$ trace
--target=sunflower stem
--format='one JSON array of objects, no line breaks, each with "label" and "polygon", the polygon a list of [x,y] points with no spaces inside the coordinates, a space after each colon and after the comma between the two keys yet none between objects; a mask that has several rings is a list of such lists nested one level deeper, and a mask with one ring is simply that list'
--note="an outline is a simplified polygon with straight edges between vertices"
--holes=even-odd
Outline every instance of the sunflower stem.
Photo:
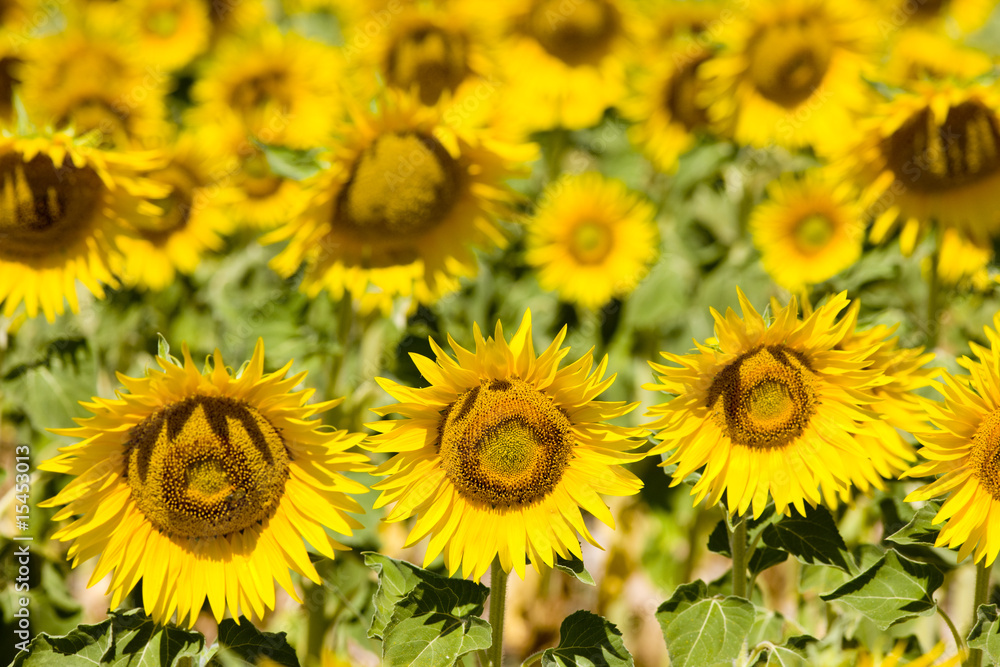
[{"label": "sunflower stem", "polygon": [[[977,565],[976,572],[975,589],[972,613],[972,625],[976,623],[978,608],[986,602],[989,590],[990,578],[992,562],[987,565],[987,558],[984,557]],[[983,652],[979,649],[972,649],[966,662],[964,667],[981,667],[983,658]]]},{"label": "sunflower stem", "polygon": [[491,566],[490,595],[490,609],[489,620],[492,630],[492,642],[489,652],[491,667],[502,667],[503,653],[503,635],[508,573],[501,566],[499,558],[495,558]]},{"label": "sunflower stem", "polygon": [[959,654],[965,653],[968,649],[964,637],[961,636],[953,622],[948,615],[940,605],[937,605],[937,611],[947,625],[954,639]]},{"label": "sunflower stem", "polygon": [[733,565],[733,596],[747,599],[747,579],[746,575],[747,567],[747,515],[745,514],[739,517],[730,534],[730,543]]},{"label": "sunflower stem", "polygon": [[940,330],[940,322],[939,318],[940,312],[940,283],[938,267],[939,257],[939,252],[936,248],[930,257],[930,271],[928,281],[927,314],[927,337],[926,348],[932,350],[937,346]]}]

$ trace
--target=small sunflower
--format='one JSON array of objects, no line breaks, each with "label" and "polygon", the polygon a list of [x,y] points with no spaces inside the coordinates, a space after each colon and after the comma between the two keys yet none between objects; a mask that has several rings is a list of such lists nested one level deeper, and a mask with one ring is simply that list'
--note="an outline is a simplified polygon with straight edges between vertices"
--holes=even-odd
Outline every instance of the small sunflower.
[{"label": "small sunflower", "polygon": [[760,147],[775,144],[789,148],[812,146],[826,153],[853,131],[852,109],[863,107],[867,100],[867,85],[861,77],[873,55],[875,42],[872,32],[873,18],[857,0],[767,0],[754,3],[750,14],[730,23],[719,36],[725,47],[717,56],[699,68],[699,74],[708,80],[702,99],[709,107],[709,115],[721,130],[730,131],[738,142]]},{"label": "small sunflower", "polygon": [[375,507],[395,503],[385,520],[396,521],[418,516],[407,541],[410,545],[430,535],[424,562],[429,565],[442,551],[450,574],[462,567],[463,576],[480,577],[497,556],[505,572],[515,571],[524,579],[525,559],[552,567],[555,555],[582,557],[577,533],[596,545],[584,522],[581,507],[612,528],[615,520],[599,495],[633,495],[642,487],[641,481],[621,466],[644,457],[631,451],[641,444],[642,429],[613,426],[603,422],[630,412],[637,404],[593,400],[611,385],[615,376],[605,379],[606,357],[591,374],[593,359],[589,353],[560,370],[559,365],[569,348],[560,348],[566,334],[565,326],[546,350],[535,356],[529,312],[508,345],[498,321],[493,338],[484,339],[477,325],[474,329],[475,352],[464,349],[449,337],[454,359],[431,339],[437,362],[417,354],[411,356],[431,387],[411,388],[380,378],[380,384],[398,403],[374,410],[381,415],[398,414],[404,418],[370,424],[379,434],[368,439],[373,452],[396,454],[373,473],[387,478],[372,487],[382,491]]},{"label": "small sunflower", "polygon": [[171,70],[182,68],[207,49],[211,35],[212,25],[209,15],[209,8],[203,0],[122,0],[119,10],[127,16],[134,29],[141,58],[147,62]]},{"label": "small sunflower", "polygon": [[939,31],[949,28],[952,22],[962,32],[971,32],[982,26],[995,8],[995,0],[875,0],[882,14],[878,19],[883,31],[887,29],[927,29]]},{"label": "small sunflower", "polygon": [[621,182],[607,179],[596,173],[590,172],[575,176],[565,176],[548,187],[540,197],[540,205],[534,217],[528,224],[526,261],[538,270],[538,280],[543,289],[558,292],[563,299],[595,310],[613,298],[627,295],[637,286],[658,254],[658,233],[654,218],[655,211],[650,203],[628,191]]},{"label": "small sunflower", "polygon": [[138,172],[155,167],[159,157],[151,154],[125,154],[108,152],[76,143],[70,135],[16,137],[0,132],[0,279],[0,301],[5,301],[4,315],[9,318],[23,301],[28,317],[36,317],[40,308],[49,322],[64,311],[64,298],[74,313],[78,311],[76,284],[77,279],[98,298],[104,298],[103,284],[117,285],[111,270],[116,240],[137,218],[156,212],[143,198],[159,196],[161,189],[138,176]]},{"label": "small sunflower", "polygon": [[350,494],[365,493],[365,487],[343,476],[343,472],[369,469],[365,454],[348,452],[365,436],[323,426],[313,416],[332,408],[342,399],[307,405],[313,390],[291,391],[303,380],[305,372],[286,378],[291,363],[272,373],[264,373],[263,343],[258,341],[251,359],[234,377],[225,367],[218,349],[203,373],[199,373],[185,345],[183,363],[167,355],[156,358],[161,370],[149,370],[145,378],[118,377],[128,392],[120,390],[114,400],[96,398],[84,405],[96,416],[78,421],[81,426],[53,432],[84,439],[41,465],[40,469],[75,476],[59,494],[41,504],[46,507],[63,506],[53,519],[78,518],[55,533],[57,539],[73,542],[67,554],[74,564],[100,556],[88,586],[111,574],[112,609],[141,581],[144,611],[159,623],[166,623],[176,613],[179,624],[193,625],[207,599],[217,622],[227,612],[261,617],[275,603],[275,580],[298,601],[288,570],[321,582],[302,540],[330,559],[341,545],[328,535],[326,528],[348,535],[361,524],[346,513],[363,511]]},{"label": "small sunflower", "polygon": [[991,565],[1000,551],[1000,532],[990,517],[1000,510],[1000,475],[998,469],[1000,446],[1000,333],[1000,313],[994,317],[993,328],[984,327],[989,349],[970,341],[970,347],[977,359],[963,357],[958,361],[970,374],[957,377],[944,373],[943,403],[933,403],[928,408],[931,423],[940,430],[915,433],[922,446],[919,453],[926,461],[905,472],[903,477],[919,477],[940,475],[936,480],[910,493],[906,498],[907,502],[927,500],[950,494],[934,519],[935,523],[947,521],[937,538],[935,545],[951,548],[959,547],[959,562],[973,552],[976,563],[985,558],[985,565]]},{"label": "small sunflower", "polygon": [[921,82],[915,88],[879,105],[855,133],[858,138],[846,151],[841,163],[863,190],[860,202],[875,221],[870,234],[872,242],[880,243],[901,223],[900,244],[905,255],[912,252],[922,233],[935,223],[942,228],[954,228],[965,238],[983,247],[991,245],[993,237],[1000,233],[1000,93],[993,85]]},{"label": "small sunflower", "polygon": [[506,243],[494,219],[515,196],[502,183],[535,154],[531,145],[509,145],[495,140],[484,131],[462,131],[445,124],[438,108],[422,107],[411,98],[388,92],[375,112],[356,111],[354,122],[342,128],[342,143],[331,157],[331,165],[305,184],[311,200],[302,214],[262,240],[266,243],[291,238],[289,245],[271,263],[282,276],[293,275],[303,263],[307,267],[301,288],[312,297],[326,288],[336,300],[348,293],[366,313],[378,308],[388,313],[396,296],[412,297],[415,303],[430,303],[458,287],[457,277],[473,275],[477,267],[471,246],[497,246]]},{"label": "small sunflower", "polygon": [[911,29],[902,32],[893,43],[886,64],[879,70],[880,80],[893,86],[908,87],[921,80],[970,80],[990,73],[994,66],[991,58],[980,50],[966,47],[944,35],[924,30]]},{"label": "small sunflower", "polygon": [[121,255],[120,267],[115,272],[125,285],[136,285],[156,291],[165,289],[174,279],[176,272],[191,274],[197,268],[202,254],[208,250],[220,250],[223,246],[222,235],[232,230],[232,224],[222,204],[222,193],[212,179],[219,173],[219,163],[208,155],[194,134],[188,133],[175,140],[166,165],[144,175],[168,190],[169,194],[152,202],[161,210],[156,216],[137,218],[133,224],[133,233],[117,240]]},{"label": "small sunflower", "polygon": [[276,26],[265,24],[221,41],[213,51],[214,55],[191,90],[195,105],[188,115],[189,126],[196,127],[219,125],[222,119],[238,121],[244,133],[264,141],[299,148],[308,149],[326,143],[331,130],[340,117],[341,105],[338,82],[344,75],[341,57],[336,50],[290,32],[283,34]]},{"label": "small sunflower", "polygon": [[827,171],[810,171],[800,178],[788,176],[768,186],[769,199],[755,207],[749,222],[754,242],[761,253],[764,266],[777,284],[793,291],[825,281],[855,263],[861,254],[865,226],[862,209],[857,203],[855,191],[850,183],[834,180]]},{"label": "small sunflower", "polygon": [[[758,517],[772,496],[778,511],[787,513],[791,505],[804,515],[806,502],[813,506],[834,498],[861,471],[867,479],[877,479],[870,456],[855,437],[863,424],[877,417],[870,407],[875,400],[871,388],[885,381],[870,368],[872,349],[837,349],[856,327],[857,307],[840,294],[801,320],[795,298],[784,308],[777,308],[770,326],[739,290],[743,319],[730,309],[724,317],[712,308],[716,338],[698,346],[697,353],[683,355],[661,352],[663,357],[677,366],[650,363],[661,381],[644,388],[674,394],[673,400],[652,407],[647,414],[655,419],[646,426],[658,431],[655,437],[663,442],[652,449],[649,454],[670,453],[662,465],[678,464],[671,485],[678,485],[692,472],[704,468],[692,491],[698,503],[707,496],[709,505],[716,505],[725,492],[729,513],[744,514],[750,506]],[[838,313],[847,308],[847,313],[838,320]]]}]

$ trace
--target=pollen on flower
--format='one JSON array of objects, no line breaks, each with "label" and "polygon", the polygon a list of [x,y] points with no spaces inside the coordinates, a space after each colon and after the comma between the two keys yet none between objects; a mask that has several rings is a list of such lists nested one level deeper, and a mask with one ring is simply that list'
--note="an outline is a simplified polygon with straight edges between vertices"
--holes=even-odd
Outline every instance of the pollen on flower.
[{"label": "pollen on flower", "polygon": [[991,413],[985,417],[972,438],[972,446],[970,456],[970,466],[983,488],[996,500],[1000,500],[1000,410]]}]

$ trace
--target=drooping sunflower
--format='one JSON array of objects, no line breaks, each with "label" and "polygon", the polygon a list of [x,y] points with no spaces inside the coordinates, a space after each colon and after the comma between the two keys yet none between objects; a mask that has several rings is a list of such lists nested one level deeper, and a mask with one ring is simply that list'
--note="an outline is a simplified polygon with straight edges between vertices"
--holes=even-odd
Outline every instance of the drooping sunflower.
[{"label": "drooping sunflower", "polygon": [[759,516],[771,496],[778,512],[787,512],[792,505],[803,514],[806,502],[813,506],[832,498],[858,474],[877,480],[869,454],[855,438],[862,425],[877,417],[870,407],[875,400],[871,388],[885,381],[870,367],[873,349],[838,349],[838,345],[855,329],[857,310],[842,293],[800,320],[795,297],[786,307],[777,309],[769,325],[739,290],[743,319],[730,309],[724,317],[712,308],[717,338],[697,345],[698,352],[686,355],[660,352],[673,365],[651,364],[660,381],[644,388],[674,394],[673,400],[652,407],[647,414],[655,419],[646,426],[657,431],[655,437],[661,441],[649,454],[670,453],[662,465],[678,464],[671,485],[678,485],[691,473],[703,467],[702,476],[691,491],[698,502],[707,497],[709,506],[717,504],[725,492],[729,513],[743,514],[752,506],[754,516]]},{"label": "drooping sunflower", "polygon": [[753,3],[749,14],[728,24],[719,36],[724,45],[721,52],[699,68],[699,74],[708,80],[701,99],[709,106],[709,116],[723,131],[730,131],[737,142],[760,147],[775,144],[789,148],[811,146],[824,153],[836,147],[853,129],[852,110],[865,107],[868,91],[862,76],[874,55],[875,37],[871,13],[857,0],[767,0]]},{"label": "drooping sunflower", "polygon": [[[1000,233],[1000,92],[993,86],[982,84],[963,85],[952,82],[917,82],[913,89],[877,106],[870,117],[861,123],[854,134],[858,138],[846,147],[840,163],[862,189],[861,203],[874,221],[870,234],[872,242],[881,243],[896,227],[901,225],[900,244],[905,255],[912,252],[922,233],[935,225],[942,229],[953,228],[964,238],[981,247],[991,247],[993,238]],[[941,266],[944,272],[963,273],[962,266]]]},{"label": "drooping sunflower", "polygon": [[502,183],[535,154],[533,146],[501,143],[484,131],[454,128],[445,123],[438,108],[427,107],[389,90],[375,112],[353,110],[354,121],[341,129],[341,143],[331,157],[331,165],[306,183],[310,199],[303,213],[262,240],[266,243],[290,239],[286,248],[272,262],[272,268],[287,277],[305,263],[306,271],[300,288],[312,297],[326,288],[335,300],[347,294],[360,303],[361,311],[390,310],[395,297],[411,297],[414,303],[429,303],[458,287],[458,277],[473,275],[477,267],[471,246],[497,246],[506,243],[494,219],[515,196]]},{"label": "drooping sunflower", "polygon": [[73,313],[79,309],[75,282],[80,281],[95,297],[104,298],[103,285],[117,285],[111,271],[116,239],[139,217],[156,212],[143,197],[159,197],[163,191],[137,173],[156,167],[159,157],[153,154],[120,153],[106,151],[80,144],[70,135],[19,137],[0,132],[0,301],[4,301],[4,315],[10,317],[23,301],[28,317],[36,317],[40,308],[49,322],[64,311],[64,300],[68,300]]},{"label": "drooping sunflower", "polygon": [[655,209],[649,202],[628,191],[620,181],[606,179],[596,172],[589,172],[574,176],[565,176],[549,186],[540,197],[540,204],[532,220],[528,223],[526,261],[537,269],[539,283],[546,291],[557,291],[563,299],[591,309],[600,308],[612,298],[626,296],[637,286],[658,254],[658,231],[654,221]]},{"label": "drooping sunflower", "polygon": [[208,48],[212,29],[209,8],[203,0],[122,0],[119,8],[127,17],[134,30],[141,60],[173,71],[183,67]]},{"label": "drooping sunflower", "polygon": [[641,481],[621,466],[645,456],[633,452],[644,430],[610,425],[603,421],[629,413],[637,404],[593,400],[612,384],[614,376],[605,379],[606,357],[592,373],[593,358],[589,353],[562,369],[558,366],[569,350],[560,347],[566,335],[565,326],[541,355],[535,355],[529,312],[508,344],[498,321],[493,338],[484,339],[477,325],[474,329],[475,352],[465,349],[449,337],[454,359],[431,339],[436,361],[416,354],[411,356],[430,387],[413,389],[380,377],[379,383],[398,403],[374,410],[379,414],[404,417],[368,425],[380,433],[368,439],[373,452],[395,454],[373,473],[387,478],[372,487],[382,491],[375,507],[395,503],[385,520],[399,521],[418,516],[407,541],[411,545],[429,535],[425,566],[443,552],[447,570],[478,579],[498,556],[504,570],[524,577],[525,559],[552,567],[555,555],[581,557],[577,533],[596,545],[583,520],[581,508],[613,528],[615,520],[599,494],[623,496],[639,492]]},{"label": "drooping sunflower", "polygon": [[920,477],[940,475],[933,481],[906,496],[907,502],[937,498],[947,494],[948,498],[934,518],[934,523],[947,522],[940,532],[935,544],[949,548],[959,547],[959,562],[971,553],[976,563],[986,558],[985,565],[991,565],[1000,551],[1000,533],[991,517],[1000,510],[1000,475],[997,470],[1000,448],[1000,369],[1000,313],[993,319],[993,328],[984,327],[989,349],[970,341],[970,347],[976,358],[963,357],[957,361],[970,373],[959,377],[944,373],[943,402],[930,404],[928,408],[931,423],[939,430],[915,433],[922,446],[919,453],[926,461],[905,472],[902,477]]},{"label": "drooping sunflower", "polygon": [[837,180],[826,170],[813,170],[800,177],[788,176],[772,183],[768,188],[769,198],[754,209],[749,223],[754,242],[761,253],[763,265],[776,283],[793,291],[825,281],[855,263],[861,254],[865,225],[862,207],[858,205],[855,191],[851,183]]},{"label": "drooping sunflower", "polygon": [[206,598],[217,621],[226,613],[261,616],[275,604],[275,580],[298,601],[288,569],[316,582],[320,580],[302,540],[330,559],[341,546],[325,528],[347,535],[362,524],[346,513],[363,511],[351,495],[367,491],[364,486],[343,476],[343,472],[369,469],[366,455],[348,451],[365,436],[322,426],[314,416],[335,406],[341,399],[308,405],[312,390],[291,391],[303,380],[305,372],[286,378],[292,362],[274,372],[265,374],[263,342],[258,341],[251,359],[235,376],[226,369],[218,349],[203,374],[198,371],[185,344],[183,363],[167,355],[156,358],[161,370],[150,369],[144,379],[118,375],[125,388],[115,400],[96,398],[83,405],[96,416],[78,421],[81,426],[53,432],[84,439],[38,467],[43,470],[75,476],[59,494],[41,504],[46,507],[65,506],[53,517],[56,521],[77,517],[53,536],[72,543],[67,554],[74,564],[100,556],[88,586],[111,574],[109,590],[115,608],[141,579],[144,612],[164,624],[176,613],[178,624],[194,625]]},{"label": "drooping sunflower", "polygon": [[132,226],[132,233],[117,240],[121,255],[115,272],[126,285],[136,285],[156,291],[163,290],[174,280],[176,273],[191,274],[197,267],[201,257],[207,250],[220,250],[224,244],[221,236],[233,230],[232,220],[225,209],[225,192],[213,182],[220,169],[220,162],[209,155],[195,134],[188,132],[175,139],[166,165],[144,175],[167,189],[169,194],[152,202],[160,209],[156,215],[136,218]]}]

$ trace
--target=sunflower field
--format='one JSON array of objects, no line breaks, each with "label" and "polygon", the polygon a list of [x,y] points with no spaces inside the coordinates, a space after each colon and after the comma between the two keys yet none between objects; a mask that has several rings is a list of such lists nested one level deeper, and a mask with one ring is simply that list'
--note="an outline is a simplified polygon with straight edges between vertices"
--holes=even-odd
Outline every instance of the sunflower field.
[{"label": "sunflower field", "polygon": [[1000,545],[1000,7],[991,0],[0,0],[0,665],[19,667],[378,667],[982,667],[1000,664],[1000,576],[990,579]]}]

